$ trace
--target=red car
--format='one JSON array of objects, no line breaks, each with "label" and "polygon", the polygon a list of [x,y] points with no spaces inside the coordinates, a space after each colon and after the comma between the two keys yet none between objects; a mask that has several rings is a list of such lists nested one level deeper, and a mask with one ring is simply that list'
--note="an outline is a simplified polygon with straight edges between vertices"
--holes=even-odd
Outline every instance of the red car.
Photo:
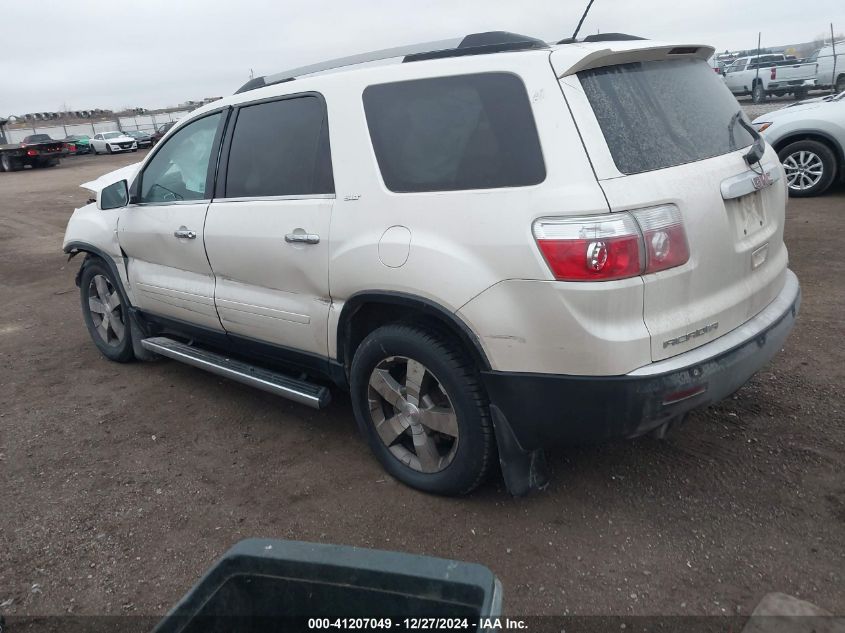
[{"label": "red car", "polygon": [[155,131],[151,136],[152,144],[155,145],[177,122],[169,122],[164,124]]}]

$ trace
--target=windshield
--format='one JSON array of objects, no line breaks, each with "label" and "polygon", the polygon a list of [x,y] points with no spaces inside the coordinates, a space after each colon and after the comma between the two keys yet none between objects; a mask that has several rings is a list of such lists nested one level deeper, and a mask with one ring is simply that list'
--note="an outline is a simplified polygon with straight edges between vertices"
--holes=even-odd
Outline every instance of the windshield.
[{"label": "windshield", "polygon": [[719,76],[702,60],[683,60],[638,62],[582,71],[578,76],[598,121],[615,163],[621,173],[632,174],[684,164],[728,153],[751,144],[753,137],[737,123],[738,104]]},{"label": "windshield", "polygon": [[103,136],[104,139],[108,139],[120,137],[124,134],[120,132],[108,132],[110,133],[105,133]]}]

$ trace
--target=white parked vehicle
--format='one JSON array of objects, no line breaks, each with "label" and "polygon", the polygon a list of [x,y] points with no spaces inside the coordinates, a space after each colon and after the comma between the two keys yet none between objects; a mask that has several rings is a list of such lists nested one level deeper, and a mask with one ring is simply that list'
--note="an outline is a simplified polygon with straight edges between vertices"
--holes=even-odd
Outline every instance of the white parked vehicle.
[{"label": "white parked vehicle", "polygon": [[845,91],[835,96],[831,95],[810,100],[759,116],[752,124],[776,150],[785,169],[787,185],[791,196],[804,197],[823,194],[833,183],[845,180]]},{"label": "white parked vehicle", "polygon": [[816,81],[816,62],[799,62],[792,60],[781,54],[764,54],[759,56],[743,57],[738,58],[725,68],[724,73],[725,83],[735,96],[751,95],[755,103],[761,102],[769,95],[781,96],[792,93],[799,99],[805,97],[809,89],[814,88]]},{"label": "white parked vehicle", "polygon": [[115,153],[129,151],[138,151],[137,140],[122,132],[115,131],[96,134],[89,141],[92,150],[94,154],[105,153]]},{"label": "white parked vehicle", "polygon": [[796,318],[801,294],[782,239],[786,191],[779,159],[743,118],[735,100],[706,62],[714,51],[708,46],[607,39],[550,46],[540,40],[499,32],[355,57],[254,79],[234,95],[194,111],[174,126],[142,162],[83,185],[97,192],[97,202],[76,210],[67,227],[63,250],[86,255],[78,276],[83,317],[94,343],[107,358],[121,362],[161,354],[319,408],[329,401],[328,383],[350,392],[355,417],[375,456],[392,475],[415,488],[443,494],[467,493],[482,481],[498,457],[507,487],[515,495],[544,484],[543,450],[556,445],[663,433],[693,409],[719,401],[739,388],[781,348]]},{"label": "white parked vehicle", "polygon": [[833,45],[825,46],[814,54],[812,59],[817,62],[817,78],[816,82],[819,87],[833,88],[837,94],[845,91],[845,40],[835,43],[835,55]]}]

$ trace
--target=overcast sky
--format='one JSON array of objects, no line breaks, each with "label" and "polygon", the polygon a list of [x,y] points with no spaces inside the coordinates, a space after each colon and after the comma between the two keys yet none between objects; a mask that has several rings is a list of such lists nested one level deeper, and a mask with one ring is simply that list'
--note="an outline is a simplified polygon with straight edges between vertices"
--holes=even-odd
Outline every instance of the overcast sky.
[{"label": "overcast sky", "polygon": [[[3,0],[0,4],[0,31],[3,45],[0,57],[0,116],[30,112],[75,109],[170,106],[191,99],[230,94],[247,79],[250,69],[261,75],[345,55],[406,44],[461,36],[472,32],[507,30],[551,40],[570,36],[588,0],[238,0],[234,3],[221,0]],[[710,44],[721,50],[754,47],[758,30],[762,31],[764,47],[809,41],[828,30],[831,21],[838,32],[845,31],[845,0],[600,0],[596,0],[581,33],[619,31],[651,38]]]}]

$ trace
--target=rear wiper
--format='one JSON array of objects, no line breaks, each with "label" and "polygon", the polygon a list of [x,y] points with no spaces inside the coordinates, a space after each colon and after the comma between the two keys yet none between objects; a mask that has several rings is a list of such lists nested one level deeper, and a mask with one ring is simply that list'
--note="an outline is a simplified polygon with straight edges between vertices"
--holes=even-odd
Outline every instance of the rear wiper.
[{"label": "rear wiper", "polygon": [[742,111],[740,110],[731,117],[728,127],[729,137],[729,148],[732,150],[736,149],[736,143],[734,135],[734,127],[738,119],[741,117]]},{"label": "rear wiper", "polygon": [[762,136],[749,124],[740,116],[739,121],[740,125],[755,139],[751,148],[744,156],[746,163],[750,166],[755,163],[759,163],[765,152],[765,142]]},{"label": "rear wiper", "polygon": [[762,158],[765,151],[765,142],[761,135],[749,124],[742,118],[742,109],[733,115],[729,124],[729,131],[730,137],[729,141],[731,149],[736,147],[733,131],[734,126],[737,122],[754,138],[754,143],[748,152],[743,157],[749,167],[755,163],[759,163]]}]

